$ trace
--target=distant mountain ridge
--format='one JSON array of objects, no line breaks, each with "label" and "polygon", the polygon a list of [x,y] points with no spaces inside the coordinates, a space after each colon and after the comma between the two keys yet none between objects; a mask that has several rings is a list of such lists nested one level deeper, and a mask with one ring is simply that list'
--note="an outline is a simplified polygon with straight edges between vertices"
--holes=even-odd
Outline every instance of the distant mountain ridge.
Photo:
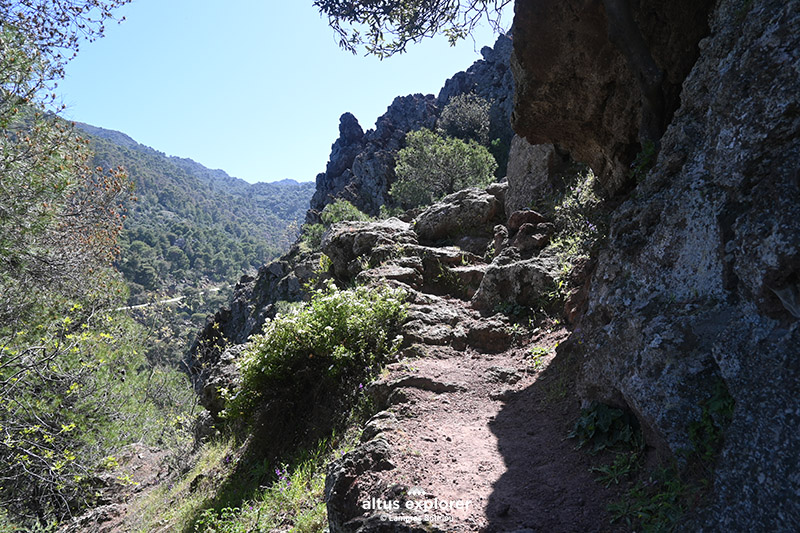
[{"label": "distant mountain ridge", "polygon": [[306,183],[289,178],[268,182],[261,182],[251,183],[239,178],[231,176],[222,169],[211,169],[191,159],[177,156],[169,156],[146,145],[140,143],[125,133],[80,122],[74,122],[75,126],[82,131],[94,137],[105,139],[123,147],[140,150],[151,150],[164,156],[170,161],[188,172],[197,176],[206,178],[209,182],[215,185],[225,185],[233,189],[245,189],[249,187],[260,187],[273,185],[282,186],[294,186]]},{"label": "distant mountain ridge", "polygon": [[272,183],[249,183],[218,169],[210,169],[190,159],[171,156],[137,142],[125,133],[76,122],[76,127],[88,136],[95,155],[94,164],[106,168],[124,167],[135,186],[137,201],[130,203],[121,242],[122,253],[118,266],[129,282],[133,296],[151,291],[171,290],[185,284],[194,285],[203,281],[217,283],[237,278],[242,272],[259,266],[283,253],[296,238],[296,228],[304,217],[316,184],[286,179]]}]

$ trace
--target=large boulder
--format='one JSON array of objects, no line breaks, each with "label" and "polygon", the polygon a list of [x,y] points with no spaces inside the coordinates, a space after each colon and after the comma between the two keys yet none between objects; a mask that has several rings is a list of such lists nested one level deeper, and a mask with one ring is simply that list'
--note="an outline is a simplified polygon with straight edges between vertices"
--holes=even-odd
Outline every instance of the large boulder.
[{"label": "large boulder", "polygon": [[421,241],[430,243],[446,240],[454,240],[459,237],[468,236],[486,237],[486,243],[493,235],[493,229],[496,224],[504,219],[504,211],[502,206],[495,196],[479,189],[471,188],[456,192],[447,196],[427,209],[416,218],[414,225],[414,229]]},{"label": "large boulder", "polygon": [[514,249],[510,247],[507,251],[496,257],[486,270],[480,286],[471,301],[475,309],[490,310],[502,303],[511,303],[527,307],[537,307],[555,287],[555,280],[558,273],[558,264],[555,258],[543,254],[529,259],[520,259],[514,256]]},{"label": "large boulder", "polygon": [[560,158],[551,144],[531,145],[523,137],[515,136],[511,143],[507,172],[508,189],[505,199],[505,212],[510,214],[525,208],[540,208],[543,201],[552,198],[556,191],[558,186],[554,173]]},{"label": "large boulder", "polygon": [[394,255],[401,255],[403,248],[407,245],[417,245],[417,236],[410,228],[409,224],[396,218],[391,218],[383,221],[371,222],[350,221],[336,224],[325,233],[322,242],[322,250],[331,260],[331,268],[333,275],[342,280],[351,280],[368,265],[373,250],[380,247],[388,252],[394,251]]}]

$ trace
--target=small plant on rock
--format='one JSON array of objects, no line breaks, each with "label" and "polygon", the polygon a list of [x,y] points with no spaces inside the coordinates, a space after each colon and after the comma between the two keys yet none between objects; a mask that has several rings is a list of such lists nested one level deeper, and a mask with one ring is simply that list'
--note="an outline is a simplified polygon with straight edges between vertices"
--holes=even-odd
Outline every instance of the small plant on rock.
[{"label": "small plant on rock", "polygon": [[593,455],[607,449],[613,449],[628,448],[632,446],[641,446],[642,438],[635,418],[623,410],[611,407],[605,404],[595,402],[588,408],[583,410],[573,429],[567,437],[578,439],[578,448],[588,447],[589,453]]},{"label": "small plant on rock", "polygon": [[637,183],[641,183],[645,178],[648,172],[651,170],[655,163],[656,154],[656,144],[649,140],[644,142],[641,150],[636,156],[633,163],[631,165],[631,174]]},{"label": "small plant on rock", "polygon": [[549,354],[549,350],[545,347],[541,346],[535,346],[529,350],[527,356],[530,368],[535,371],[540,369],[544,364],[544,358]]},{"label": "small plant on rock", "polygon": [[605,235],[607,228],[605,219],[600,213],[603,202],[595,191],[595,177],[591,169],[579,174],[574,182],[568,186],[563,194],[555,203],[553,207],[553,217],[556,228],[556,233],[552,242],[557,251],[561,263],[581,257],[587,257],[592,249]]},{"label": "small plant on rock", "polygon": [[309,252],[320,249],[322,238],[326,228],[321,224],[304,224],[301,228],[300,243],[301,250]]},{"label": "small plant on rock", "polygon": [[608,487],[613,484],[618,485],[624,479],[629,477],[638,470],[641,457],[641,451],[635,451],[618,453],[612,463],[596,467],[591,468],[590,471],[598,474],[597,481]]}]

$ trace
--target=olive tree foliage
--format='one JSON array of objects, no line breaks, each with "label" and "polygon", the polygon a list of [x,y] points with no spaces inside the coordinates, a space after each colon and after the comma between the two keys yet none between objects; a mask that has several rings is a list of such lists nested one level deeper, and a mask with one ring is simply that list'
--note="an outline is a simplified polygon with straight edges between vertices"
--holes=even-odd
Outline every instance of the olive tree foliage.
[{"label": "olive tree foliage", "polygon": [[402,207],[408,209],[430,204],[447,194],[469,187],[487,185],[492,182],[497,165],[494,158],[486,148],[473,141],[465,141],[455,138],[442,136],[426,128],[406,134],[406,147],[399,151],[395,170],[398,180],[391,186],[390,193],[393,200]]},{"label": "olive tree foliage", "polygon": [[445,35],[452,45],[469,35],[482,20],[487,20],[496,30],[501,31],[502,11],[513,0],[314,0],[314,5],[325,16],[337,35],[341,47],[354,53],[363,47],[367,52],[382,58],[405,52],[408,45],[441,33]]}]

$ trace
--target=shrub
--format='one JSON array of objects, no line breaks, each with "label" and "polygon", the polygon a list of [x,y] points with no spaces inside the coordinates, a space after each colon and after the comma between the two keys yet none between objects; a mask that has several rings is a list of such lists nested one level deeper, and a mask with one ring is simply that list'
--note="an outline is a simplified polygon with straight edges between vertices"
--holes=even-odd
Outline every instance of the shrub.
[{"label": "shrub", "polygon": [[96,474],[109,465],[109,457],[122,446],[134,442],[174,449],[186,443],[188,436],[184,407],[191,402],[193,394],[186,379],[176,371],[149,367],[139,343],[145,332],[129,318],[86,310],[77,304],[60,320],[38,325],[30,331],[21,330],[0,335],[0,425],[3,435],[0,445],[0,469],[3,473],[0,503],[12,518],[23,524],[33,526],[39,522],[62,519],[96,502]]},{"label": "shrub", "polygon": [[300,246],[303,251],[309,251],[318,250],[320,247],[325,228],[322,224],[304,224],[301,229]]},{"label": "shrub", "polygon": [[428,204],[445,195],[467,187],[488,185],[492,181],[497,165],[493,157],[486,148],[473,141],[464,141],[454,138],[446,138],[427,129],[407,133],[406,140],[407,146],[399,151],[396,169],[397,180],[391,187],[390,194],[395,201],[406,208],[412,208]]},{"label": "shrub", "polygon": [[347,200],[341,199],[337,199],[336,201],[325,206],[320,216],[325,227],[329,227],[336,223],[346,221],[365,221],[370,220],[369,216],[361,211]]},{"label": "shrub", "polygon": [[484,146],[488,144],[489,140],[490,117],[489,113],[490,105],[486,99],[474,94],[463,94],[452,97],[443,110],[437,123],[437,131],[443,135],[464,140],[472,140]]},{"label": "shrub", "polygon": [[583,258],[589,258],[606,237],[608,229],[608,208],[595,191],[595,176],[591,170],[586,169],[576,173],[566,186],[565,190],[553,199],[552,204],[543,206],[545,213],[551,214],[555,225],[555,233],[551,241],[551,248],[555,253],[559,263],[560,275],[557,292],[564,296],[569,287],[566,286],[568,276],[574,265]]},{"label": "shrub", "polygon": [[363,287],[339,291],[330,281],[326,287],[313,293],[310,302],[300,311],[279,316],[265,324],[262,335],[253,336],[242,360],[242,386],[231,402],[226,414],[230,417],[250,414],[268,390],[289,385],[300,391],[309,384],[324,382],[330,385],[331,394],[364,381],[399,346],[399,327],[405,315],[404,291],[389,288],[371,289]]},{"label": "shrub", "polygon": [[617,409],[601,403],[594,402],[590,407],[581,411],[581,415],[568,437],[578,439],[578,449],[589,445],[589,453],[594,455],[603,450],[619,446],[626,447],[632,446],[641,447],[642,437],[638,427],[638,423],[634,417],[621,409]]},{"label": "shrub", "polygon": [[302,250],[307,252],[319,250],[323,236],[327,228],[339,222],[348,221],[367,221],[372,218],[361,211],[348,201],[343,199],[338,199],[332,203],[326,205],[320,215],[323,224],[304,224],[301,229],[300,245]]}]

